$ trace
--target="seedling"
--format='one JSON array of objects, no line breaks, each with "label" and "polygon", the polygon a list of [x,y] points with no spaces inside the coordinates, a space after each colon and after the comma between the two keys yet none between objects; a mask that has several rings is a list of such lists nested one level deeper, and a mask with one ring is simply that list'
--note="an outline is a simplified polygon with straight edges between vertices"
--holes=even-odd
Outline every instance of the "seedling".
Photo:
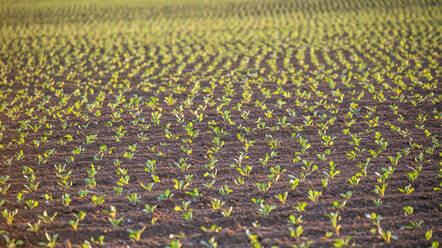
[{"label": "seedling", "polygon": [[234,191],[230,189],[229,189],[228,185],[224,185],[224,186],[219,188],[219,193],[223,196],[230,194],[230,193]]},{"label": "seedling", "polygon": [[319,198],[322,194],[322,192],[314,190],[309,190],[308,192],[308,196],[310,200],[314,202],[318,201]]},{"label": "seedling", "polygon": [[281,193],[274,196],[283,204],[285,204],[285,203],[287,199],[288,193],[287,191],[285,192],[281,194]]},{"label": "seedling", "polygon": [[140,198],[137,193],[133,193],[129,196],[126,196],[126,199],[128,199],[131,205],[135,205],[140,202]]},{"label": "seedling", "polygon": [[185,193],[189,195],[194,199],[196,199],[199,195],[198,189],[196,188],[195,187],[193,191],[186,191]]},{"label": "seedling", "polygon": [[32,209],[38,206],[39,204],[39,202],[34,200],[30,200],[32,199],[28,200],[25,202],[26,204],[25,210],[27,207],[28,209]]},{"label": "seedling", "polygon": [[140,182],[140,186],[145,190],[149,192],[151,192],[154,185],[154,183],[150,183],[146,185],[144,185],[144,184]]},{"label": "seedling", "polygon": [[258,212],[258,214],[265,215],[269,215],[272,210],[276,209],[276,206],[274,205],[270,205],[262,203],[261,202]]},{"label": "seedling", "polygon": [[291,190],[294,190],[299,184],[300,180],[294,176],[293,175],[289,175],[290,179],[291,178],[289,182],[291,187]]},{"label": "seedling", "polygon": [[185,189],[191,184],[188,182],[186,182],[182,180],[173,179],[174,184],[174,188],[179,190],[184,189]]},{"label": "seedling", "polygon": [[298,217],[291,215],[290,214],[288,221],[289,224],[295,225],[303,223],[302,216],[303,215],[298,216]]},{"label": "seedling", "polygon": [[430,240],[431,239],[433,234],[433,230],[432,229],[428,230],[425,234],[425,238],[426,240]]},{"label": "seedling", "polygon": [[380,225],[382,218],[381,216],[374,213],[368,214],[367,212],[366,217],[370,219],[375,226],[376,228],[371,229],[370,231],[372,234],[376,234],[377,233],[386,243],[390,243],[391,241],[391,239],[397,239],[397,237],[393,235],[392,235],[391,231],[383,231],[383,230]]},{"label": "seedling", "polygon": [[406,194],[407,195],[411,194],[415,189],[410,185],[412,184],[410,184],[408,185],[403,188],[398,188],[398,191]]},{"label": "seedling", "polygon": [[55,234],[51,236],[50,234],[46,232],[45,235],[45,236],[48,241],[47,243],[41,242],[39,242],[39,246],[50,247],[55,247],[57,239],[59,235],[60,234]]},{"label": "seedling", "polygon": [[105,196],[103,195],[99,196],[93,195],[91,199],[92,201],[95,205],[99,205],[103,204],[105,200],[104,198]]},{"label": "seedling", "polygon": [[28,222],[28,224],[27,222],[28,228],[27,227],[26,231],[31,232],[35,232],[39,230],[41,222],[41,220],[36,221],[38,222],[32,224]]},{"label": "seedling", "polygon": [[172,198],[174,194],[169,191],[171,190],[166,189],[168,190],[166,190],[161,194],[157,196],[157,198],[159,201],[163,200],[167,200]]},{"label": "seedling", "polygon": [[203,232],[207,232],[211,233],[214,232],[219,233],[217,232],[221,231],[222,228],[218,226],[215,224],[213,224],[213,225],[208,228],[207,228],[203,226],[201,226],[201,230],[205,231]]},{"label": "seedling", "polygon": [[70,195],[71,194],[66,194],[68,193],[62,195],[62,204],[67,207],[70,203],[71,202]]},{"label": "seedling", "polygon": [[111,218],[109,217],[108,219],[111,223],[113,227],[118,227],[121,222],[123,219],[123,217],[117,218],[119,219],[115,218]]},{"label": "seedling", "polygon": [[2,234],[2,235],[6,242],[7,247],[10,248],[14,248],[22,245],[25,243],[21,240],[17,240],[14,238],[10,239],[8,235],[4,234]]},{"label": "seedling", "polygon": [[2,213],[2,217],[6,220],[6,224],[9,225],[11,225],[14,219],[14,216],[17,215],[18,211],[18,209],[14,209],[14,210],[10,212],[6,209],[5,209],[0,213]]},{"label": "seedling", "polygon": [[296,239],[299,239],[304,231],[303,227],[301,226],[303,225],[299,225],[295,228],[289,227],[289,230],[290,236]]},{"label": "seedling", "polygon": [[303,212],[307,206],[308,205],[307,202],[301,202],[297,205],[299,206],[293,207],[296,211],[300,212]]},{"label": "seedling", "polygon": [[39,215],[38,217],[41,221],[42,219],[44,223],[52,223],[57,215],[57,212],[56,212],[51,216],[47,214],[46,210],[44,210],[43,215]]},{"label": "seedling", "polygon": [[272,167],[268,170],[272,173],[267,177],[269,178],[271,182],[275,182],[276,183],[279,179],[282,174],[287,170],[285,169],[281,169],[279,165],[274,166],[276,167]]},{"label": "seedling", "polygon": [[251,247],[261,248],[262,246],[258,240],[258,235],[253,234],[248,230],[246,230],[246,235],[247,235],[249,239],[249,243]]},{"label": "seedling", "polygon": [[324,215],[327,216],[329,218],[332,225],[334,231],[337,236],[339,236],[339,231],[341,227],[342,226],[338,224],[338,221],[342,218],[339,215],[339,211],[335,211],[337,212],[332,212]]},{"label": "seedling", "polygon": [[154,211],[157,207],[156,205],[152,205],[152,206],[148,204],[145,204],[145,206],[143,210],[144,211],[149,213],[153,213]]},{"label": "seedling", "polygon": [[228,208],[230,209],[221,209],[222,212],[221,212],[224,217],[229,217],[231,215],[233,208],[233,207]]},{"label": "seedling", "polygon": [[405,226],[402,226],[401,228],[409,230],[422,229],[422,227],[423,221],[421,220],[419,221],[410,221],[410,224]]},{"label": "seedling", "polygon": [[353,247],[354,245],[355,244],[350,245],[350,242],[352,238],[352,236],[348,236],[344,238],[339,238],[335,239],[334,246],[335,247]]},{"label": "seedling", "polygon": [[375,185],[375,187],[374,192],[378,195],[382,197],[384,196],[386,188],[388,184],[386,183],[381,184],[383,185]]},{"label": "seedling", "polygon": [[129,232],[129,238],[135,241],[140,241],[141,237],[141,235],[145,230],[147,228],[145,225],[144,227],[138,230],[128,229],[127,228],[127,232]]},{"label": "seedling", "polygon": [[218,245],[216,241],[215,242],[215,237],[213,237],[208,241],[203,241],[203,240],[199,242],[205,247],[212,248],[214,248],[218,247]]},{"label": "seedling", "polygon": [[69,223],[73,228],[75,230],[77,230],[78,225],[80,221],[84,219],[86,215],[86,213],[82,211],[81,211],[77,214],[73,214],[75,218],[75,220],[70,220]]},{"label": "seedling", "polygon": [[211,200],[211,206],[213,210],[215,210],[220,209],[223,205],[224,207],[225,202],[218,199],[215,199]]},{"label": "seedling", "polygon": [[78,192],[78,195],[82,198],[83,198],[87,197],[88,191],[87,189],[83,190],[79,190]]}]

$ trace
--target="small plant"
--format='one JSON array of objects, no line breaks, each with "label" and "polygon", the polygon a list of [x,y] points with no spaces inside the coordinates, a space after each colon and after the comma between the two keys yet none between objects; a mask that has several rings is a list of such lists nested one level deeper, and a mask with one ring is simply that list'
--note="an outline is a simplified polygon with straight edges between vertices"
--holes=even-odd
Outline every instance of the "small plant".
[{"label": "small plant", "polygon": [[278,182],[278,181],[280,177],[286,170],[287,169],[281,169],[279,165],[274,166],[276,167],[272,167],[268,170],[272,173],[267,177],[269,178],[271,182]]},{"label": "small plant", "polygon": [[179,190],[184,189],[185,189],[191,184],[188,182],[186,182],[182,180],[173,179],[174,184],[174,188]]},{"label": "small plant", "polygon": [[144,185],[144,184],[140,182],[140,186],[145,190],[149,192],[151,192],[152,189],[154,185],[154,183],[150,183],[146,185]]},{"label": "small plant", "polygon": [[211,205],[213,210],[216,210],[221,208],[221,207],[226,203],[218,199],[214,199],[212,200],[211,201]]},{"label": "small plant", "polygon": [[230,209],[221,209],[222,212],[221,212],[224,217],[229,217],[231,215],[233,208],[233,207],[228,208]]},{"label": "small plant", "polygon": [[102,236],[98,236],[97,238],[92,237],[90,238],[91,242],[100,246],[103,246],[105,244],[104,241],[104,235],[100,235]]},{"label": "small plant", "polygon": [[276,209],[276,206],[274,205],[270,205],[262,203],[261,202],[260,207],[258,211],[258,214],[265,215],[269,215],[272,210]]},{"label": "small plant", "polygon": [[308,205],[307,202],[301,202],[297,205],[299,206],[293,207],[296,211],[300,212],[303,212],[307,206]]},{"label": "small plant", "polygon": [[181,204],[181,206],[175,206],[174,210],[178,212],[182,212],[182,215],[186,221],[192,220],[193,215],[192,214],[193,210],[190,208],[189,207],[191,202],[189,201],[183,201]]},{"label": "small plant", "polygon": [[353,176],[348,180],[350,184],[354,185],[358,185],[360,181],[360,178],[356,176]]},{"label": "small plant", "polygon": [[203,230],[205,232],[210,232],[210,233],[214,232],[219,233],[217,232],[221,231],[222,228],[214,224],[215,225],[210,226],[210,228],[207,228],[203,226],[201,226],[201,230]]},{"label": "small plant", "polygon": [[290,215],[288,221],[289,224],[295,225],[303,223],[302,216],[303,215],[301,215],[297,217],[293,215]]},{"label": "small plant", "polygon": [[118,227],[121,222],[123,219],[123,217],[117,218],[111,218],[109,217],[108,219],[111,223],[113,227]]},{"label": "small plant", "polygon": [[0,213],[2,213],[2,217],[6,220],[6,224],[9,225],[11,225],[14,219],[14,216],[17,215],[18,211],[18,209],[14,209],[14,210],[10,212],[6,209],[5,209]]},{"label": "small plant", "polygon": [[381,199],[377,198],[378,199],[373,200],[373,205],[374,203],[375,207],[380,207],[382,205],[383,201]]},{"label": "small plant", "polygon": [[25,202],[27,206],[24,208],[32,209],[38,206],[39,204],[39,202],[34,200],[30,200],[32,199],[28,200]]},{"label": "small plant", "polygon": [[333,243],[334,247],[340,248],[343,247],[353,247],[354,245],[355,244],[351,245],[350,246],[350,242],[352,238],[351,236],[348,236],[344,238],[336,238],[334,244]]},{"label": "small plant", "polygon": [[285,203],[287,199],[288,193],[287,191],[285,192],[281,194],[281,193],[274,196],[283,204],[285,204]]},{"label": "small plant", "polygon": [[104,200],[104,195],[99,196],[93,195],[91,199],[94,204],[96,205],[100,205],[104,203],[105,199]]},{"label": "small plant", "polygon": [[332,212],[324,215],[327,216],[329,218],[332,225],[334,231],[337,236],[339,236],[339,231],[341,227],[342,226],[338,224],[338,221],[342,218],[339,215],[339,211],[335,211],[337,212]]},{"label": "small plant", "polygon": [[414,211],[413,207],[409,206],[404,206],[403,209],[406,216],[412,215],[413,213],[413,209]]},{"label": "small plant", "polygon": [[412,184],[410,184],[408,185],[403,188],[398,188],[398,191],[406,194],[407,195],[411,194],[415,189],[410,185]]},{"label": "small plant", "polygon": [[83,190],[79,190],[78,192],[78,195],[82,198],[83,198],[87,197],[88,191],[87,189]]},{"label": "small plant", "polygon": [[25,243],[21,240],[17,240],[14,238],[10,239],[8,235],[4,234],[2,234],[2,235],[6,242],[6,247],[11,248],[15,248],[24,244]]},{"label": "small plant", "polygon": [[301,226],[303,225],[299,225],[295,228],[289,227],[289,230],[290,236],[296,239],[299,239],[304,231],[303,227]]},{"label": "small plant", "polygon": [[366,217],[370,219],[375,226],[376,228],[371,229],[370,231],[372,234],[376,234],[377,233],[386,243],[390,243],[391,241],[391,239],[397,239],[397,237],[393,235],[392,235],[391,231],[384,231],[381,227],[380,223],[382,219],[383,218],[375,213],[368,214],[367,212]]},{"label": "small plant", "polygon": [[405,225],[401,227],[401,228],[409,230],[422,229],[422,227],[423,221],[421,220],[419,221],[410,221],[410,224],[409,225]]},{"label": "small plant", "polygon": [[311,201],[315,202],[318,201],[319,197],[323,194],[321,193],[323,192],[314,190],[309,190],[308,193],[308,197]]},{"label": "small plant", "polygon": [[432,229],[428,230],[425,234],[425,238],[426,240],[430,240],[431,239],[433,234],[433,230]]},{"label": "small plant", "polygon": [[129,238],[130,238],[135,241],[140,241],[141,237],[141,234],[145,231],[146,227],[145,225],[144,227],[138,230],[128,229],[127,228],[127,232],[129,232]]},{"label": "small plant", "polygon": [[70,194],[66,194],[68,193],[62,195],[62,203],[66,208],[70,203],[71,201]]},{"label": "small plant", "polygon": [[294,176],[293,175],[289,175],[290,179],[291,178],[289,182],[291,187],[291,190],[294,190],[299,184],[300,180]]},{"label": "small plant", "polygon": [[192,191],[186,191],[185,193],[189,195],[194,199],[195,199],[199,196],[199,192],[197,188],[193,188],[195,189]]},{"label": "small plant", "polygon": [[215,237],[212,237],[209,241],[205,241],[203,240],[199,242],[205,247],[212,248],[214,248],[218,247],[218,245],[216,241],[215,242]]},{"label": "small plant", "polygon": [[175,240],[172,240],[169,245],[166,246],[166,248],[181,248],[182,246],[182,245],[179,239]]},{"label": "small plant", "polygon": [[133,193],[129,196],[126,196],[126,199],[128,199],[131,205],[135,205],[140,202],[140,197],[136,194],[138,193]]},{"label": "small plant", "polygon": [[374,191],[377,195],[382,196],[384,196],[386,188],[388,184],[386,183],[384,183],[380,185],[375,185],[375,187]]},{"label": "small plant", "polygon": [[230,194],[230,193],[234,191],[230,189],[229,189],[228,185],[224,185],[224,186],[219,188],[219,193],[223,196]]},{"label": "small plant", "polygon": [[174,161],[175,166],[176,166],[181,169],[182,172],[184,172],[188,170],[191,166],[191,165],[186,162],[186,159],[182,158],[180,158],[179,161],[175,162]]},{"label": "small plant", "polygon": [[51,236],[50,234],[46,233],[45,232],[45,236],[48,241],[47,243],[41,242],[39,242],[39,246],[50,247],[54,247],[56,246],[56,242],[59,235],[60,234],[55,234]]},{"label": "small plant", "polygon": [[80,221],[84,219],[86,215],[86,213],[82,211],[81,211],[77,214],[73,214],[75,218],[75,220],[70,220],[69,223],[73,228],[75,230],[77,230],[78,225]]},{"label": "small plant", "polygon": [[41,222],[41,220],[38,220],[36,223],[32,224],[28,222],[28,224],[27,222],[28,228],[27,227],[26,231],[31,232],[35,232],[39,230]]},{"label": "small plant", "polygon": [[249,243],[251,247],[259,248],[263,247],[262,246],[259,241],[258,239],[258,235],[253,234],[248,230],[246,230],[246,235],[247,235],[249,239]]},{"label": "small plant", "polygon": [[154,211],[154,210],[158,207],[153,205],[152,206],[148,204],[145,204],[145,206],[143,210],[144,211],[148,213],[153,213]]},{"label": "small plant", "polygon": [[52,223],[57,215],[57,212],[56,212],[51,216],[47,214],[46,210],[44,210],[43,215],[39,215],[38,217],[41,221],[42,219],[44,223]]}]

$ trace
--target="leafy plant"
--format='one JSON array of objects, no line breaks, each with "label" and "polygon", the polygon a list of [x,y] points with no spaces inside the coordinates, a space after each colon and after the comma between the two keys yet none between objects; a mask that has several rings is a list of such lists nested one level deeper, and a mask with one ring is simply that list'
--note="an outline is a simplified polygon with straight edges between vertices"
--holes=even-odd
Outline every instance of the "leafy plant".
[{"label": "leafy plant", "polygon": [[14,219],[14,216],[17,215],[18,211],[18,209],[14,209],[14,210],[10,212],[6,209],[5,209],[0,213],[2,213],[2,217],[6,220],[6,224],[9,225],[11,225]]},{"label": "leafy plant", "polygon": [[129,238],[130,238],[135,241],[140,241],[141,237],[141,235],[145,230],[147,227],[145,226],[140,229],[138,230],[131,229],[127,229],[127,232],[129,232]]},{"label": "leafy plant", "polygon": [[2,235],[6,242],[6,247],[10,248],[14,248],[22,245],[25,243],[21,240],[17,240],[14,238],[10,239],[8,235],[4,234],[2,234]]},{"label": "leafy plant", "polygon": [[276,206],[274,205],[270,205],[262,203],[261,203],[259,208],[258,213],[262,215],[269,215],[271,211],[275,210],[276,208]]},{"label": "leafy plant", "polygon": [[308,192],[308,196],[310,200],[314,202],[318,201],[319,197],[323,194],[321,193],[323,192],[314,190],[309,190]]},{"label": "leafy plant", "polygon": [[39,246],[50,247],[54,247],[56,246],[56,242],[59,235],[60,234],[55,234],[51,236],[51,235],[46,232],[45,235],[45,236],[48,241],[47,243],[41,242],[39,242]]},{"label": "leafy plant", "polygon": [[130,195],[126,196],[126,199],[128,199],[131,205],[135,205],[140,202],[140,198],[137,193],[133,193],[129,196]]}]

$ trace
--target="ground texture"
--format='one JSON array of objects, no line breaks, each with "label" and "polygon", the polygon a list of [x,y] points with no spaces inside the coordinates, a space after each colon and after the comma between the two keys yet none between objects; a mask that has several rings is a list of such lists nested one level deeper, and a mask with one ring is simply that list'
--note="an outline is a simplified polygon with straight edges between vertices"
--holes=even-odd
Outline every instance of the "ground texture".
[{"label": "ground texture", "polygon": [[168,1],[37,1],[3,1],[0,8],[0,212],[1,247],[20,247],[327,247],[436,247],[442,238],[441,189],[441,43],[442,5],[440,1],[323,0],[217,1],[200,0]]}]

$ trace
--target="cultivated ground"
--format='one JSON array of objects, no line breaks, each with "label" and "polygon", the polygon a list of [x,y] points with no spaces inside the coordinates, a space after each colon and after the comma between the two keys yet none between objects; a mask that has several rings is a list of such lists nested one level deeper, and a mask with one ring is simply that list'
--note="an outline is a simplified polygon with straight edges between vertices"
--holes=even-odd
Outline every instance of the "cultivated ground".
[{"label": "cultivated ground", "polygon": [[0,209],[1,247],[271,247],[437,247],[442,238],[441,103],[441,43],[442,5],[440,1],[384,0],[256,0],[108,1],[2,0],[0,6]]}]

